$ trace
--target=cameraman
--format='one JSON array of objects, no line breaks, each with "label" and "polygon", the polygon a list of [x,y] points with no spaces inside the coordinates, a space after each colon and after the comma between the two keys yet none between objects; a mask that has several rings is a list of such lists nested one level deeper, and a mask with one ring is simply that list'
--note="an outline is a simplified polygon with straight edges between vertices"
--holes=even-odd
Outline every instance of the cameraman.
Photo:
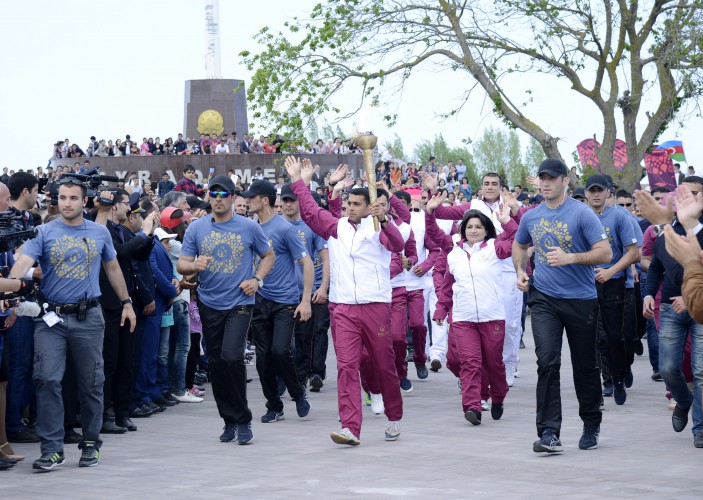
[{"label": "cameraman", "polygon": [[[105,324],[103,355],[105,364],[104,413],[102,433],[122,434],[128,429],[117,424],[126,422],[129,417],[132,392],[135,381],[135,350],[138,343],[138,334],[134,334],[135,325],[128,326],[121,322],[121,313],[123,305],[106,272],[101,271],[100,276],[101,303]],[[108,228],[117,255],[117,259],[129,296],[135,291],[132,258],[144,261],[148,258],[154,243],[153,238],[142,233],[131,239],[126,238],[126,230],[120,225],[125,222],[130,211],[129,194],[124,190],[118,189],[113,192],[103,190],[95,200],[97,211],[95,222]],[[102,199],[108,202],[103,204]]]},{"label": "cameraman", "polygon": [[[39,438],[34,431],[23,424],[23,411],[34,399],[34,387],[32,381],[33,336],[33,319],[29,317],[15,317],[11,314],[7,321],[7,345],[9,357],[6,420],[6,427],[10,441],[19,443],[28,442],[38,442]],[[10,207],[23,211],[35,209],[38,191],[38,181],[33,175],[26,172],[18,172],[9,177],[8,186],[10,196],[9,207],[3,203],[5,211]],[[36,267],[32,274],[25,277],[29,278],[41,278],[41,271]],[[1,264],[10,267],[12,258],[3,256],[5,260]]]},{"label": "cameraman", "polygon": [[38,227],[37,237],[26,242],[10,274],[12,278],[24,277],[36,260],[43,268],[43,280],[40,301],[48,304],[43,317],[35,319],[35,342],[34,377],[37,384],[37,431],[41,439],[42,457],[33,463],[33,469],[51,470],[65,461],[63,450],[64,426],[64,410],[61,395],[61,380],[65,369],[67,349],[71,351],[81,399],[81,413],[83,425],[83,439],[79,446],[83,451],[78,465],[86,467],[97,465],[99,458],[101,420],[103,405],[102,386],[99,382],[104,378],[102,352],[104,321],[98,298],[101,292],[93,284],[98,281],[101,261],[112,286],[116,291],[123,306],[120,321],[134,327],[136,320],[122,274],[119,268],[109,232],[104,228],[83,218],[83,210],[86,187],[74,179],[61,180],[58,193],[58,206],[62,218]]}]

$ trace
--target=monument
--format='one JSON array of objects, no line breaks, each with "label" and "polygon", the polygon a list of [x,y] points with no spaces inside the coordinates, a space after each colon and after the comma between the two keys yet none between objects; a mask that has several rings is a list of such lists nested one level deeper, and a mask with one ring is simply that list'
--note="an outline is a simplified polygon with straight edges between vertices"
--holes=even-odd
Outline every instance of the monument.
[{"label": "monument", "polygon": [[205,65],[206,79],[185,81],[184,135],[193,139],[199,138],[201,134],[231,134],[236,131],[239,139],[248,133],[248,124],[244,80],[223,79],[221,75],[220,57],[219,0],[205,0],[206,42]]}]

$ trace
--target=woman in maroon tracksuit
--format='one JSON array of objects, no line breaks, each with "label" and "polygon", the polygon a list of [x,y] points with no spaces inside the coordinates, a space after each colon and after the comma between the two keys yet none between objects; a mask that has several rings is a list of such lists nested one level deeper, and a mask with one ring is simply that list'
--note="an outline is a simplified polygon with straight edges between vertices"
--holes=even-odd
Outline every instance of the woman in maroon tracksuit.
[{"label": "woman in maroon tracksuit", "polygon": [[503,412],[503,401],[508,391],[502,354],[505,331],[505,313],[503,308],[501,261],[511,255],[512,240],[517,229],[517,223],[510,218],[508,205],[500,207],[497,218],[505,231],[497,238],[495,227],[490,219],[476,209],[465,212],[460,228],[461,240],[455,244],[436,225],[433,215],[427,215],[427,227],[435,241],[447,251],[447,270],[441,287],[437,291],[438,301],[433,320],[442,325],[450,310],[452,326],[449,334],[459,359],[459,376],[462,383],[462,402],[465,418],[474,425],[481,424],[481,383],[482,371],[488,378],[492,403],[491,414],[494,420],[500,419]]}]

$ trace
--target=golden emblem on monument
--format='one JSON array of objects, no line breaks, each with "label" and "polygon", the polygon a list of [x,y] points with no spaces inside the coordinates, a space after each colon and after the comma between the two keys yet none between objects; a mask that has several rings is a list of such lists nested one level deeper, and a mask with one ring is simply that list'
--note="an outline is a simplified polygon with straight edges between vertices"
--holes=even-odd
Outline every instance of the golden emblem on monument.
[{"label": "golden emblem on monument", "polygon": [[202,112],[199,116],[197,122],[197,131],[201,134],[212,134],[221,135],[224,130],[224,121],[222,115],[216,110],[209,109]]}]

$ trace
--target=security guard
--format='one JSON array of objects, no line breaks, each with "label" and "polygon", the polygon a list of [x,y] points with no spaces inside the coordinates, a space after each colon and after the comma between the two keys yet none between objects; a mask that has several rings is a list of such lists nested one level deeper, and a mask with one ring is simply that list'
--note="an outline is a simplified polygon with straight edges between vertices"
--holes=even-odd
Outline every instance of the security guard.
[{"label": "security guard", "polygon": [[44,310],[35,321],[34,340],[35,344],[34,377],[37,389],[37,432],[41,439],[42,456],[33,463],[33,469],[48,471],[63,463],[64,411],[61,393],[61,382],[66,365],[67,349],[72,353],[81,405],[83,440],[78,444],[82,451],[79,466],[90,467],[98,464],[101,441],[99,435],[102,423],[104,367],[102,353],[104,330],[104,322],[99,300],[100,290],[97,285],[102,262],[111,284],[123,306],[121,322],[129,321],[132,331],[136,323],[135,315],[118,262],[110,234],[105,227],[84,219],[83,210],[85,204],[86,188],[77,179],[67,178],[59,182],[58,197],[59,219],[39,227],[35,238],[26,243],[10,274],[12,278],[23,278],[35,261],[40,263],[43,273],[40,301]]}]

